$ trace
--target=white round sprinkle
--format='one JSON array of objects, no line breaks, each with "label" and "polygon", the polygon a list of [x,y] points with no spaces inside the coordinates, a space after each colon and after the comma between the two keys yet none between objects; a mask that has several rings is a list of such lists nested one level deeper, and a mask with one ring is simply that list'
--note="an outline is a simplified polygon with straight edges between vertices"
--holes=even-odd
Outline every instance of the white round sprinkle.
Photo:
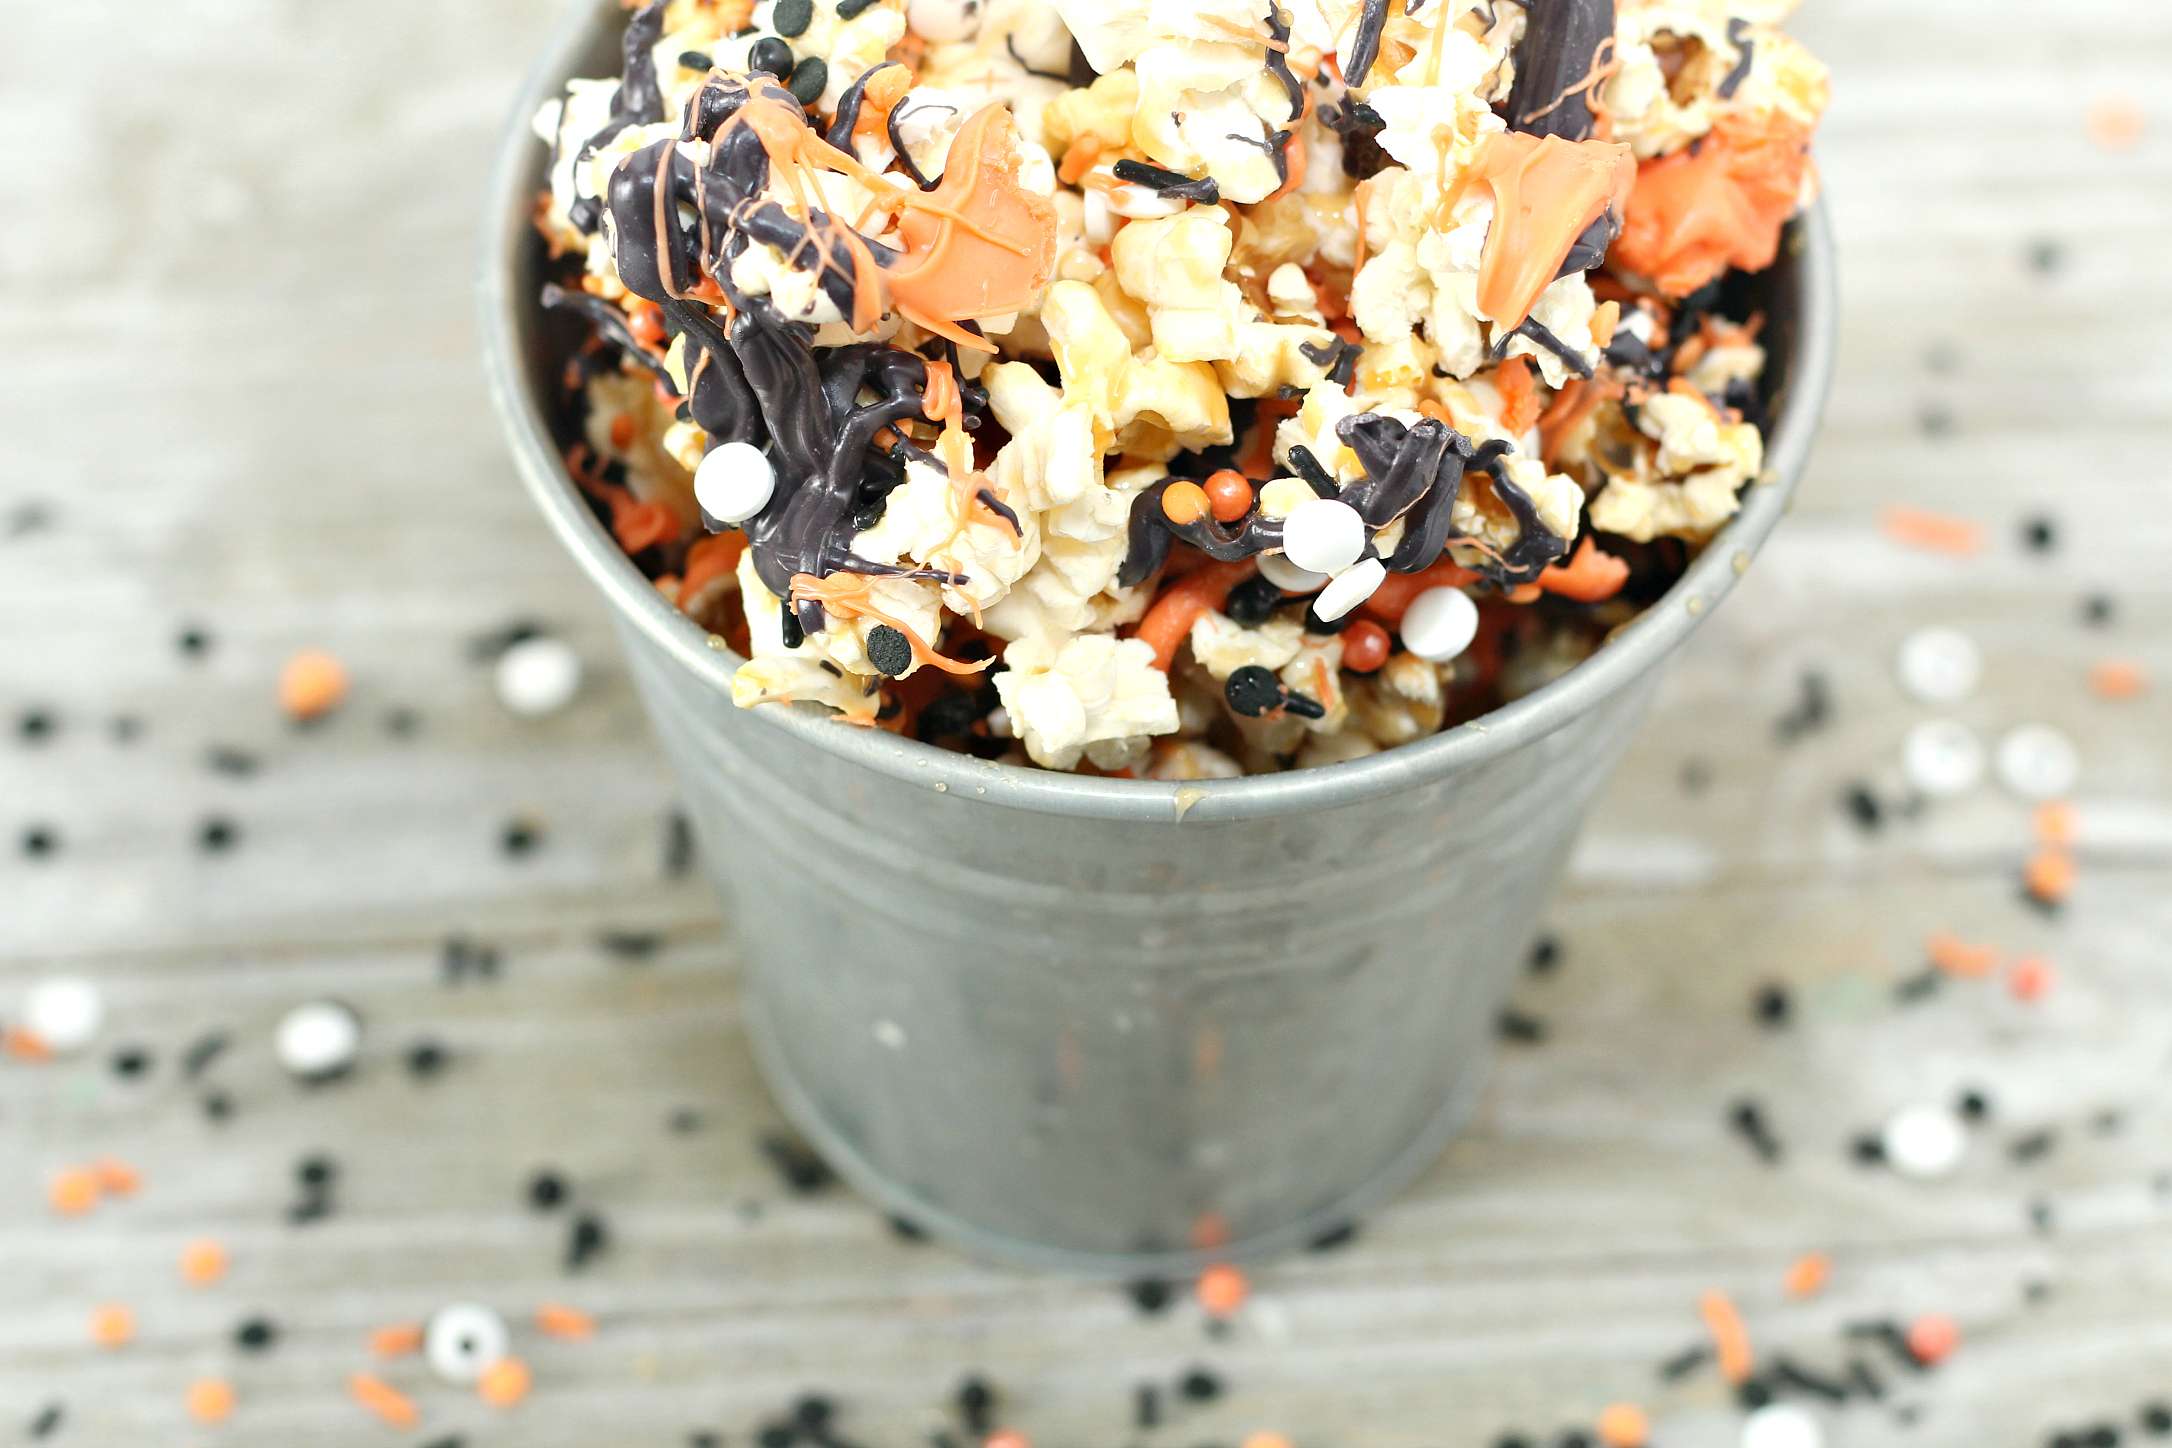
[{"label": "white round sprinkle", "polygon": [[1977,646],[1968,636],[1949,628],[1926,628],[1912,633],[1902,641],[1897,660],[1897,672],[1903,688],[1915,698],[1926,703],[1951,704],[1966,698],[1973,692],[1981,676],[1981,656]]},{"label": "white round sprinkle", "polygon": [[1010,716],[1006,708],[999,706],[989,712],[986,718],[986,725],[992,738],[1013,738],[1013,728]]},{"label": "white round sprinkle", "polygon": [[1819,1421],[1802,1407],[1789,1403],[1771,1403],[1751,1413],[1744,1422],[1740,1439],[1742,1448],[1822,1448],[1824,1437]]},{"label": "white round sprinkle", "polygon": [[495,673],[496,690],[502,704],[511,712],[522,717],[539,717],[554,713],[568,705],[579,690],[583,669],[578,654],[564,641],[548,636],[538,636],[517,642],[500,656]]},{"label": "white round sprinkle", "polygon": [[1457,657],[1468,648],[1475,637],[1479,620],[1476,604],[1464,593],[1455,587],[1440,586],[1426,590],[1413,600],[1405,614],[1399,630],[1404,646],[1419,657],[1434,662],[1443,662]]},{"label": "white round sprinkle", "polygon": [[1379,559],[1365,559],[1340,573],[1318,594],[1312,606],[1313,610],[1323,622],[1334,622],[1371,597],[1385,579],[1387,569]]},{"label": "white round sprinkle", "polygon": [[1291,562],[1302,568],[1332,576],[1353,565],[1364,551],[1366,540],[1364,521],[1355,509],[1337,499],[1313,498],[1297,506],[1285,520],[1283,533],[1284,551]]},{"label": "white round sprinkle", "polygon": [[91,982],[77,977],[54,977],[34,983],[26,993],[22,1007],[24,1027],[53,1053],[71,1053],[89,1046],[103,1025],[104,1009],[101,993]]},{"label": "white round sprinkle", "polygon": [[1279,553],[1261,554],[1258,560],[1260,572],[1269,582],[1288,593],[1301,594],[1316,592],[1329,581],[1328,575],[1301,568]]},{"label": "white round sprinkle", "polygon": [[2080,773],[2080,761],[2074,745],[2064,733],[2050,726],[2037,724],[2018,727],[2006,734],[1998,744],[1995,760],[1997,774],[2004,787],[2025,799],[2040,800],[2062,797],[2072,790]]},{"label": "white round sprinkle", "polygon": [[703,512],[722,524],[740,524],[758,515],[771,499],[775,484],[774,469],[765,455],[752,444],[737,441],[725,443],[709,451],[698,464],[694,481],[696,500]]},{"label": "white round sprinkle", "polygon": [[1881,1137],[1885,1161],[1901,1174],[1918,1178],[1932,1178],[1950,1174],[1960,1163],[1968,1141],[1964,1124],[1955,1112],[1941,1105],[1927,1104],[1905,1108],[1888,1120]]},{"label": "white round sprinkle", "polygon": [[1986,768],[1985,748],[1973,731],[1955,721],[1930,719],[1911,728],[1904,742],[1903,769],[1912,785],[1926,795],[1938,797],[1956,796],[1978,785]]},{"label": "white round sprinkle", "polygon": [[425,1340],[425,1355],[432,1369],[443,1381],[462,1386],[476,1382],[488,1368],[505,1358],[510,1346],[508,1330],[502,1318],[489,1308],[471,1304],[453,1304],[440,1308],[428,1321]]},{"label": "white round sprinkle", "polygon": [[283,1068],[303,1080],[325,1080],[350,1069],[359,1053],[362,1031],[360,1016],[351,1008],[338,1001],[325,1000],[307,1003],[290,1010],[278,1024],[274,1050]]},{"label": "white round sprinkle", "polygon": [[982,13],[980,0],[907,0],[906,19],[912,31],[926,40],[939,43],[970,40],[976,37],[981,27]]}]

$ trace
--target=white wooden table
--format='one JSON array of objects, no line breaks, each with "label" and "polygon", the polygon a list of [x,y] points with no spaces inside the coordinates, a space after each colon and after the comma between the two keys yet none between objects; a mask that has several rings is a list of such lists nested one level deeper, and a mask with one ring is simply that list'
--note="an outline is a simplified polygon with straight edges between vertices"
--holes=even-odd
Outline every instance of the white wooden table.
[{"label": "white wooden table", "polygon": [[[2172,354],[2160,301],[2172,206],[2172,6],[1822,0],[1799,24],[1838,72],[1822,153],[1845,262],[1843,371],[1812,481],[1754,576],[1691,648],[1589,833],[1555,913],[1562,964],[1521,994],[1546,1040],[1508,1049],[1474,1130],[1352,1245],[1264,1270],[1234,1331],[1213,1340],[1189,1304],[1146,1319],[1119,1292],[994,1272],[900,1237],[849,1194],[788,1195],[756,1143],[777,1124],[739,1039],[730,948],[705,889],[664,869],[671,787],[614,660],[601,610],[517,491],[485,407],[470,325],[476,198],[516,76],[552,17],[540,0],[361,6],[242,0],[208,8],[82,0],[12,16],[0,54],[0,113],[10,145],[0,293],[0,1019],[36,978],[77,971],[103,987],[111,1019],[89,1056],[39,1067],[0,1060],[0,1442],[58,1404],[57,1443],[676,1445],[707,1429],[738,1445],[806,1388],[835,1395],[845,1436],[877,1447],[926,1443],[962,1374],[983,1371],[1036,1445],[1227,1444],[1272,1428],[1302,1447],[1454,1448],[1515,1430],[1542,1444],[1618,1399],[1645,1403],[1667,1448],[1734,1443],[1740,1415],[1708,1366],[1662,1384],[1655,1365],[1700,1339],[1699,1292],[1734,1293],[1761,1348],[1825,1371],[1858,1354],[1878,1364],[1892,1397],[1828,1412],[1831,1443],[2028,1444],[2172,1394],[2172,998]],[[1897,799],[1900,736],[1924,714],[1891,679],[1897,641],[1930,621],[1965,628],[1987,652],[1984,686],[1956,713],[1988,736],[2041,719],[2081,745],[2079,887],[2055,920],[2017,898],[2029,811],[1994,788],[1864,832],[1837,802],[1858,779]],[[369,1330],[461,1298],[503,1310],[537,1376],[533,1397],[502,1416],[405,1360],[382,1370],[422,1406],[424,1427],[395,1436],[344,1397]],[[1899,1108],[1979,1086],[1994,1108],[1957,1177],[1915,1184],[1853,1161],[1849,1142]],[[507,717],[467,641],[528,618],[570,638],[591,666],[579,704],[540,723]],[[1961,980],[1914,1005],[1894,998],[1935,929],[2051,958],[2058,984],[2034,1006]],[[366,1014],[365,1064],[350,1082],[304,1091],[272,1062],[271,1026],[290,1005],[329,994]],[[303,645],[340,654],[357,684],[338,717],[298,732],[273,707],[277,665]],[[1965,1342],[1935,1375],[1902,1374],[1845,1323],[1952,1313]],[[1980,519],[1991,546],[1972,561],[1903,551],[1876,527],[1890,499]],[[140,1168],[141,1193],[63,1222],[44,1203],[52,1170],[106,1154]],[[1135,1435],[1131,1392],[1202,1363],[1226,1377],[1228,1394]],[[526,1184],[549,1165],[611,1237],[579,1275],[562,1265],[572,1209],[530,1211]],[[2153,95],[2141,145],[2115,155],[2087,139],[2090,102]],[[336,1213],[291,1226],[295,1163],[314,1152],[337,1160]],[[1809,670],[1830,683],[1832,720],[1789,745],[1775,737]],[[456,932],[499,951],[498,978],[445,986],[440,953]],[[2143,664],[2156,688],[2125,703],[2092,697],[2085,672],[2111,656]],[[182,1394],[207,1375],[232,1381],[240,1407],[220,1429],[189,1425]],[[595,1313],[593,1342],[542,1341],[527,1318],[545,1300]],[[1727,1124],[1735,1101],[1757,1100],[1784,1150],[1762,1164]],[[233,1254],[222,1283],[183,1287],[177,1254],[209,1235]],[[1832,1289],[1793,1303],[1780,1276],[1807,1250],[1834,1257]],[[95,1350],[87,1319],[105,1301],[135,1308],[137,1341]],[[1794,1024],[1761,1029],[1750,1002],[1767,981],[1790,987]],[[269,1352],[237,1350],[234,1326],[260,1312],[280,1330]],[[662,937],[640,964],[599,948],[611,930]],[[195,1080],[181,1055],[215,1030],[232,1044]],[[2040,512],[2058,527],[2052,552],[2025,551],[2019,526]],[[428,1079],[404,1061],[426,1039],[450,1054]],[[2057,1144],[2024,1164],[2006,1148],[2041,1127]],[[500,849],[510,821],[541,832],[523,858]],[[246,777],[207,765],[220,746],[258,763]],[[2082,599],[2115,598],[2109,625],[2085,626]],[[131,1045],[151,1058],[135,1080],[110,1064]]]}]

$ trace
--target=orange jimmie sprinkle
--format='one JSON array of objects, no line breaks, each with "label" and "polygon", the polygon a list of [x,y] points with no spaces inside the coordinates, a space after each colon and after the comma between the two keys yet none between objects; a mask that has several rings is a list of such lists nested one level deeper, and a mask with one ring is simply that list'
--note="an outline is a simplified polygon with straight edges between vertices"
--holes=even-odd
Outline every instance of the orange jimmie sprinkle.
[{"label": "orange jimmie sprinkle", "polygon": [[356,1373],[348,1379],[349,1394],[355,1401],[390,1427],[403,1430],[415,1427],[420,1421],[420,1412],[412,1399],[382,1380],[370,1374]]},{"label": "orange jimmie sprinkle", "polygon": [[1748,1380],[1754,1371],[1755,1361],[1747,1331],[1737,1308],[1727,1295],[1714,1289],[1703,1294],[1699,1301],[1700,1314],[1713,1340],[1719,1369],[1726,1381],[1738,1385]]}]

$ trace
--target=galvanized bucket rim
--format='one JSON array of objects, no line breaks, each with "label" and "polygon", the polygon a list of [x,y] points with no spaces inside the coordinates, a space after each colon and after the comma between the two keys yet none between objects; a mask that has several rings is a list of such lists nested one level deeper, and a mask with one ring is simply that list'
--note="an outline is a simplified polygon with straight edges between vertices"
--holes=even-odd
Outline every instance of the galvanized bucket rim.
[{"label": "galvanized bucket rim", "polygon": [[[1184,783],[1090,777],[984,761],[882,731],[843,725],[816,706],[761,705],[749,715],[847,763],[977,802],[1063,816],[1165,824],[1262,818],[1336,808],[1418,787],[1442,775],[1474,767],[1554,731],[1661,663],[1727,595],[1785,511],[1807,461],[1832,373],[1836,324],[1834,247],[1821,203],[1800,217],[1789,234],[1798,313],[1783,402],[1768,428],[1764,472],[1734,519],[1712,540],[1672,588],[1587,660],[1529,696],[1452,730],[1352,762],[1235,780]],[[536,240],[529,221],[545,155],[529,124],[540,104],[557,94],[603,29],[625,13],[615,0],[575,0],[522,89],[488,188],[479,303],[488,384],[522,479],[552,529],[621,618],[715,690],[719,708],[730,708],[730,676],[742,660],[663,599],[579,498],[554,442],[544,408],[528,384],[522,330],[538,304],[514,289]]]}]

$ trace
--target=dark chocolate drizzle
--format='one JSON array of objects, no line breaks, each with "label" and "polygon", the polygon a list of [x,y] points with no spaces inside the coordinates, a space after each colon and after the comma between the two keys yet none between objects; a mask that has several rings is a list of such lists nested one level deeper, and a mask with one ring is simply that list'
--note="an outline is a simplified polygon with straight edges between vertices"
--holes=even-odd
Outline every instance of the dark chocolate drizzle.
[{"label": "dark chocolate drizzle", "polygon": [[1118,585],[1132,588],[1163,566],[1173,541],[1182,540],[1218,561],[1231,562],[1253,557],[1281,546],[1282,522],[1265,518],[1255,504],[1244,517],[1228,525],[1208,514],[1190,523],[1180,524],[1170,519],[1162,508],[1162,497],[1169,487],[1185,479],[1164,478],[1135,496],[1129,516],[1126,555],[1118,575]]},{"label": "dark chocolate drizzle", "polygon": [[1593,367],[1587,358],[1534,317],[1527,317],[1525,321],[1510,331],[1502,333],[1489,352],[1489,360],[1498,361],[1506,356],[1509,343],[1518,336],[1524,337],[1554,355],[1576,376],[1586,378],[1593,376]]},{"label": "dark chocolate drizzle", "polygon": [[1351,59],[1345,71],[1346,83],[1353,88],[1363,85],[1378,55],[1387,16],[1388,0],[1361,0],[1361,10],[1352,44]]},{"label": "dark chocolate drizzle", "polygon": [[1742,16],[1729,17],[1726,30],[1728,41],[1737,48],[1738,58],[1716,88],[1716,95],[1723,100],[1732,99],[1754,64],[1755,42],[1748,34],[1749,22]]},{"label": "dark chocolate drizzle", "polygon": [[1615,34],[1615,0],[1527,0],[1525,29],[1516,49],[1516,75],[1508,101],[1507,122],[1513,130],[1580,141],[1590,138],[1595,124],[1587,90],[1570,92],[1589,78],[1601,45]]},{"label": "dark chocolate drizzle", "polygon": [[1567,539],[1549,530],[1539,516],[1534,500],[1507,477],[1506,460],[1514,446],[1503,439],[1489,439],[1472,458],[1467,470],[1487,473],[1495,495],[1518,524],[1518,537],[1500,557],[1482,556],[1473,569],[1503,589],[1535,581],[1545,568],[1558,561],[1567,551]]},{"label": "dark chocolate drizzle", "polygon": [[1282,86],[1289,101],[1292,125],[1303,114],[1305,99],[1304,87],[1288,66],[1286,51],[1292,28],[1277,4],[1270,3],[1264,18],[1272,40],[1266,50],[1265,68]]},{"label": "dark chocolate drizzle", "polygon": [[[1285,459],[1291,473],[1307,482],[1319,497],[1338,498],[1357,511],[1370,533],[1408,516],[1405,533],[1384,565],[1396,572],[1417,572],[1438,560],[1452,536],[1451,515],[1468,461],[1495,457],[1506,443],[1474,448],[1467,438],[1436,419],[1423,419],[1414,426],[1383,414],[1362,414],[1337,423],[1337,436],[1357,454],[1365,475],[1341,490],[1310,450],[1300,445],[1290,449]],[[1180,478],[1164,479],[1135,497],[1129,518],[1126,555],[1118,576],[1120,586],[1137,586],[1162,566],[1174,541],[1183,540],[1220,562],[1251,558],[1281,547],[1282,523],[1261,516],[1257,504],[1242,518],[1226,525],[1208,516],[1181,525],[1170,520],[1162,508],[1162,495]],[[1548,559],[1559,556],[1559,539]]]},{"label": "dark chocolate drizzle", "polygon": [[1004,37],[1004,46],[1009,57],[1019,68],[1026,75],[1067,85],[1071,83],[1069,74],[1038,69],[1031,65],[1016,47],[1014,34],[1006,33]]},{"label": "dark chocolate drizzle", "polygon": [[1176,198],[1204,205],[1216,205],[1220,199],[1219,185],[1212,176],[1193,178],[1177,172],[1127,158],[1115,161],[1112,171],[1116,179],[1148,187],[1163,196]]},{"label": "dark chocolate drizzle", "polygon": [[852,136],[857,124],[869,81],[879,73],[894,66],[901,66],[901,62],[885,60],[867,69],[841,94],[825,139],[831,145],[849,154],[853,153]]},{"label": "dark chocolate drizzle", "polygon": [[[908,460],[943,468],[939,459],[899,438],[885,450],[874,446],[876,433],[924,412],[928,372],[925,358],[884,344],[858,343],[815,353],[812,326],[785,318],[766,298],[745,294],[730,281],[730,262],[753,243],[775,245],[795,267],[814,267],[825,294],[849,315],[855,282],[851,257],[820,238],[838,225],[817,210],[804,222],[762,197],[770,172],[767,152],[753,127],[724,125],[753,96],[804,113],[790,92],[766,76],[739,77],[716,73],[691,102],[681,137],[647,146],[622,162],[610,181],[608,215],[619,276],[630,292],[656,303],[686,340],[692,415],[717,444],[740,440],[765,448],[778,482],[769,506],[744,524],[757,574],[772,593],[789,599],[793,576],[840,572],[963,583],[963,574],[870,562],[849,551],[856,520],[902,478]],[[733,308],[728,331],[687,295],[706,273]],[[956,383],[966,426],[980,426],[987,412],[986,390],[961,378]],[[823,604],[810,598],[791,605],[787,635],[824,628]],[[608,339],[623,349],[633,337],[561,288],[557,300],[595,318]],[[697,167],[677,140],[710,142],[709,162]],[[878,265],[895,253],[868,241]],[[997,501],[995,512],[1018,529],[1019,520]],[[692,211],[695,225],[682,224],[681,208]]]}]

